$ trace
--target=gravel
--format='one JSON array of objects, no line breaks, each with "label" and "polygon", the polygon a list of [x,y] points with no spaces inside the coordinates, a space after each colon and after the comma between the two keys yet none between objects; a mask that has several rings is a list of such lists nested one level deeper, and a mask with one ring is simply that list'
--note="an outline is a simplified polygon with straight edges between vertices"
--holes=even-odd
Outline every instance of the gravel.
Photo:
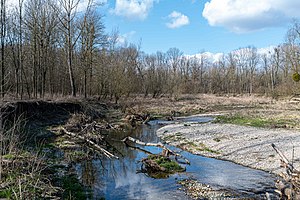
[{"label": "gravel", "polygon": [[280,158],[274,150],[271,145],[273,143],[278,147],[291,162],[293,162],[296,169],[300,169],[300,132],[296,130],[278,129],[269,129],[241,126],[230,124],[202,123],[181,123],[164,126],[157,131],[157,135],[168,143],[172,145],[181,147],[195,154],[231,161],[242,165],[257,169],[268,171],[268,172],[278,174],[285,171],[280,166]]}]

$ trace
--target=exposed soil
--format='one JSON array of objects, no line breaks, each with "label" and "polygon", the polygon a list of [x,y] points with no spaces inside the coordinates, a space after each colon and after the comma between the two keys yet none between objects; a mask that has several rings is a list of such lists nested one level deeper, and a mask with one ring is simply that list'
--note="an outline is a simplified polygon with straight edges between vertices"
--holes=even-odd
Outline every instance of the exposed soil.
[{"label": "exposed soil", "polygon": [[19,101],[15,102],[3,103],[0,108],[1,112],[1,118],[5,130],[4,135],[4,155],[1,160],[2,168],[2,177],[1,181],[6,184],[0,184],[0,198],[5,197],[10,198],[12,191],[19,187],[18,183],[22,182],[22,188],[18,189],[26,199],[50,197],[54,199],[67,197],[81,199],[88,195],[88,191],[83,186],[76,178],[71,168],[73,162],[79,159],[90,159],[97,155],[101,156],[103,152],[93,151],[85,142],[55,131],[56,127],[66,127],[66,130],[74,131],[74,135],[77,134],[91,143],[100,149],[110,148],[103,138],[103,131],[112,126],[107,127],[107,120],[106,116],[110,109],[106,104],[92,101]]}]

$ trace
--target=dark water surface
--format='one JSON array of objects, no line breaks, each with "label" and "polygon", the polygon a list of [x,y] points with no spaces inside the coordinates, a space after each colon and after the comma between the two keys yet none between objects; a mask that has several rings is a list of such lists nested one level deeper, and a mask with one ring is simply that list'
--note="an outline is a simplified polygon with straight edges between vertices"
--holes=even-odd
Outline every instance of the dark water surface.
[{"label": "dark water surface", "polygon": [[[156,130],[166,124],[171,122],[157,120],[149,122],[152,125],[142,125],[142,127],[129,133],[118,133],[112,134],[110,143],[118,149],[123,155],[119,160],[101,159],[79,163],[75,166],[77,174],[84,184],[91,187],[93,192],[93,199],[151,199],[190,199],[181,190],[177,190],[179,186],[176,182],[181,179],[190,178],[196,179],[200,182],[220,188],[232,190],[249,197],[259,194],[263,194],[267,191],[272,194],[275,176],[265,172],[244,167],[230,162],[194,155],[171,146],[173,150],[178,151],[190,161],[191,165],[186,165],[186,172],[178,174],[172,175],[168,178],[164,179],[154,179],[142,173],[136,173],[141,167],[140,160],[148,155],[138,150],[126,147],[120,140],[127,136],[131,136],[139,139],[145,142],[159,142],[160,140],[156,135]],[[206,122],[213,119],[206,117],[191,117],[179,120],[183,122]],[[161,149],[156,147],[140,147],[153,153],[161,152]]]}]

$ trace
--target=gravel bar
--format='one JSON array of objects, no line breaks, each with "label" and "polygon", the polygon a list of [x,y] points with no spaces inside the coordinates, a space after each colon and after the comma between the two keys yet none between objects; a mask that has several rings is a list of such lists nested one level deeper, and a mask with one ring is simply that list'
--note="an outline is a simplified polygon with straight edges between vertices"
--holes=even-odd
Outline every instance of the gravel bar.
[{"label": "gravel bar", "polygon": [[162,127],[157,131],[157,135],[167,142],[169,144],[180,147],[195,154],[231,161],[245,166],[270,172],[271,173],[278,174],[284,171],[280,166],[280,158],[274,150],[271,145],[273,143],[278,147],[291,162],[293,162],[296,169],[300,169],[300,132],[296,130],[278,129],[269,129],[241,126],[230,124],[223,124],[213,123],[185,123],[173,124]]}]

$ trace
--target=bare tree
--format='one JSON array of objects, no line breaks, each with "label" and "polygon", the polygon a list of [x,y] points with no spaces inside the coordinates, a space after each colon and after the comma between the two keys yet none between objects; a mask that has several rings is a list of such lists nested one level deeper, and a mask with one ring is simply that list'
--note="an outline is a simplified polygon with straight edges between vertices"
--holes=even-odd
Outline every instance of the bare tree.
[{"label": "bare tree", "polygon": [[177,84],[179,76],[178,72],[178,68],[180,63],[180,60],[183,54],[178,48],[171,48],[166,52],[169,64],[169,65],[171,69],[172,74],[170,74],[172,78],[171,77],[171,82],[168,84],[171,95],[175,92],[179,92],[179,87],[178,89],[179,84]]},{"label": "bare tree", "polygon": [[4,97],[5,93],[5,49],[6,31],[6,0],[1,0],[1,14],[0,12],[1,33],[0,37],[1,43],[1,82],[1,94],[2,98]]},{"label": "bare tree", "polygon": [[[33,59],[33,86],[34,96],[37,97],[38,92],[43,99],[46,92],[46,80],[48,71],[52,68],[53,64],[54,56],[51,57],[51,52],[54,52],[55,44],[57,40],[55,36],[57,29],[58,21],[55,16],[55,13],[53,9],[54,5],[53,1],[29,0],[26,5],[26,13],[24,21],[25,21],[28,40],[30,40],[30,55]],[[26,75],[24,78],[26,79]],[[51,76],[49,79],[51,80]],[[52,83],[52,81],[49,82]]]},{"label": "bare tree", "polygon": [[74,50],[76,43],[79,38],[79,33],[76,37],[75,33],[76,29],[75,22],[76,13],[78,5],[80,0],[58,0],[60,6],[62,10],[60,14],[59,19],[61,23],[65,38],[64,37],[65,42],[65,46],[67,62],[71,89],[72,96],[76,97],[76,88],[74,75],[73,58]]},{"label": "bare tree", "polygon": [[[18,25],[19,33],[19,37],[18,41],[19,41],[18,45],[18,49],[19,53],[18,52],[19,57],[18,62],[19,60],[20,77],[21,87],[20,95],[21,99],[23,98],[23,94],[24,90],[23,85],[23,81],[22,77],[23,71],[23,26],[23,6],[24,0],[19,0],[18,9],[19,24]],[[18,93],[18,86],[17,88],[17,95]]]},{"label": "bare tree", "polygon": [[[96,53],[99,52],[98,50],[103,48],[107,43],[107,38],[104,32],[104,26],[101,20],[102,16],[96,14],[96,10],[92,6],[83,18],[80,24],[81,34],[80,40],[81,44],[81,61],[83,66],[84,78],[84,93],[85,99],[87,96],[89,86],[89,95],[92,95],[93,81],[95,62]],[[87,83],[89,78],[89,84]]]}]

